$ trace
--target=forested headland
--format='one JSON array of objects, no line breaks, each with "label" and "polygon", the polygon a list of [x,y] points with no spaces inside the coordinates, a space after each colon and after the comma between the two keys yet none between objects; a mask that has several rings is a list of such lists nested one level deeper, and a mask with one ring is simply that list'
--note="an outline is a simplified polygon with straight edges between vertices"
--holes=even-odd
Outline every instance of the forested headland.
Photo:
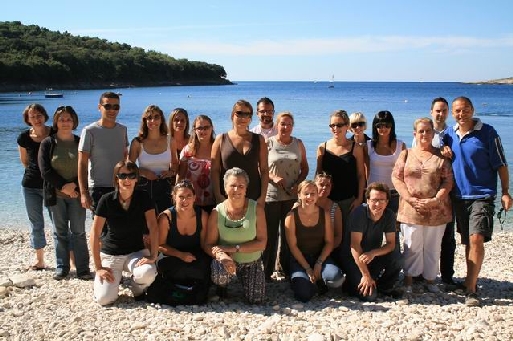
[{"label": "forested headland", "polygon": [[18,21],[0,22],[0,91],[29,91],[49,88],[60,89],[83,89],[137,86],[194,85],[218,85],[233,84],[228,80],[223,66],[199,61],[190,61],[186,59],[177,59],[165,54],[120,43],[94,37],[74,36],[67,32],[52,31],[35,25],[24,25]]}]

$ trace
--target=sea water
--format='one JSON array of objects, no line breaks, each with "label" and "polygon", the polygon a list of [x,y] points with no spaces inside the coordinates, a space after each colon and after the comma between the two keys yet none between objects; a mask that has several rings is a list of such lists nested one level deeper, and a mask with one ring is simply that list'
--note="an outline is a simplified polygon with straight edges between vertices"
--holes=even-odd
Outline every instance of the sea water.
[{"label": "sea water", "polygon": [[[396,121],[396,135],[410,146],[412,139],[412,124],[416,118],[429,116],[431,100],[436,97],[444,97],[450,102],[457,96],[467,96],[473,101],[476,116],[495,127],[501,136],[508,162],[513,163],[512,117],[513,113],[513,86],[503,85],[481,85],[457,83],[405,82],[335,82],[332,89],[327,82],[239,82],[232,86],[190,86],[107,89],[122,93],[118,121],[128,127],[129,141],[137,135],[143,110],[147,105],[154,104],[160,106],[167,118],[174,107],[182,107],[188,110],[191,120],[197,115],[206,114],[212,118],[216,133],[224,133],[231,128],[230,114],[233,104],[239,99],[246,99],[255,106],[260,97],[269,97],[274,101],[276,112],[289,111],[294,114],[295,120],[293,135],[302,139],[305,145],[310,169],[309,178],[313,176],[316,165],[316,150],[318,145],[330,138],[329,115],[334,110],[343,109],[350,113],[357,111],[363,112],[370,124],[374,115],[381,110],[390,110]],[[72,105],[79,115],[80,123],[75,134],[80,135],[82,127],[98,119],[100,115],[97,107],[100,95],[104,90],[64,91],[64,98],[44,99],[44,91],[28,93],[0,93],[0,227],[24,227],[28,226],[20,184],[23,172],[19,157],[16,140],[18,135],[27,128],[22,118],[23,109],[30,103],[39,103],[43,105],[51,118],[56,108],[61,105]],[[507,217],[508,230],[513,221],[511,212]],[[453,125],[455,121],[449,116],[448,124]],[[255,115],[251,127],[258,123]],[[500,226],[496,220],[496,230]]]}]

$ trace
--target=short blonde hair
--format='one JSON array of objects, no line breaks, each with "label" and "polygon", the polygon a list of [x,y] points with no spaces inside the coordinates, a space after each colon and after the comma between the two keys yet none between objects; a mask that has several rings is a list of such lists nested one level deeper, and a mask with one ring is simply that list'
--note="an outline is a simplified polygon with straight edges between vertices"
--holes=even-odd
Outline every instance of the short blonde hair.
[{"label": "short blonde hair", "polygon": [[283,117],[287,117],[291,119],[292,123],[292,126],[294,126],[294,118],[291,112],[287,111],[282,111],[284,112],[280,112],[277,116],[276,123],[276,127],[280,121]]},{"label": "short blonde hair", "polygon": [[413,128],[415,132],[417,128],[417,126],[421,123],[426,123],[430,125],[432,129],[434,129],[434,125],[432,119],[427,117],[422,117],[424,118],[419,118],[414,121]]},{"label": "short blonde hair", "polygon": [[367,122],[366,118],[362,112],[353,112],[349,117],[350,124],[357,122],[364,122],[365,124],[364,129],[368,128],[367,127]]}]

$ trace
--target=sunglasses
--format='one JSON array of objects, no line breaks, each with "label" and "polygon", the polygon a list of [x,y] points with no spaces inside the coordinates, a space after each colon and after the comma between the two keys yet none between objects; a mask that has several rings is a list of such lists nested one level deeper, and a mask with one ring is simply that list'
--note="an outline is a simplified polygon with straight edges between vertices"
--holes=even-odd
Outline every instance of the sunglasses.
[{"label": "sunglasses", "polygon": [[245,227],[244,225],[245,220],[246,222],[245,217],[244,217],[235,223],[237,223],[237,225],[233,226],[227,224],[228,221],[227,220],[226,215],[224,218],[224,226],[227,228],[233,228],[237,229],[241,228],[248,228],[247,226]]},{"label": "sunglasses", "polygon": [[158,115],[152,115],[148,116],[145,118],[147,121],[156,120],[160,120],[161,118],[161,116],[157,114]]},{"label": "sunglasses", "polygon": [[200,126],[193,128],[197,131],[205,131],[211,128],[211,125],[206,125],[204,126]]},{"label": "sunglasses", "polygon": [[137,178],[137,174],[135,173],[118,173],[117,176],[118,179],[123,180],[128,179],[132,179],[132,180]]},{"label": "sunglasses", "polygon": [[335,123],[333,124],[329,124],[329,127],[332,129],[336,127],[337,128],[341,128],[347,125],[346,123]]},{"label": "sunglasses", "polygon": [[351,124],[351,128],[356,129],[354,128],[360,127],[364,127],[366,124],[366,122],[354,122],[352,123]]},{"label": "sunglasses", "polygon": [[275,111],[273,110],[259,110],[258,113],[263,114],[273,115]]},{"label": "sunglasses", "polygon": [[194,189],[193,184],[189,179],[185,179],[180,181],[173,187],[176,189],[181,188],[185,188]]},{"label": "sunglasses", "polygon": [[70,106],[64,105],[66,106],[61,106],[57,107],[56,112],[69,112],[73,110],[74,109]]},{"label": "sunglasses", "polygon": [[252,113],[251,112],[237,111],[236,110],[235,115],[239,118],[250,118],[252,117]]},{"label": "sunglasses", "polygon": [[501,229],[502,232],[503,230],[503,226],[505,222],[506,216],[506,212],[504,208],[501,208],[499,212],[497,214],[497,218],[498,218]]},{"label": "sunglasses", "polygon": [[378,129],[383,128],[391,128],[392,126],[392,124],[390,123],[379,123],[374,126]]},{"label": "sunglasses", "polygon": [[118,110],[120,109],[120,105],[118,104],[99,104],[107,110]]}]

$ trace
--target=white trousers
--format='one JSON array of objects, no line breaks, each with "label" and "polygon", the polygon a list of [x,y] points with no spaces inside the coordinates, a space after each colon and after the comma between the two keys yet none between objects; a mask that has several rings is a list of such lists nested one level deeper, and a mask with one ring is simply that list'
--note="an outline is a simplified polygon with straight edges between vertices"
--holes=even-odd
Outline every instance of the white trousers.
[{"label": "white trousers", "polygon": [[142,294],[144,290],[153,282],[157,274],[157,270],[155,264],[146,264],[136,267],[137,262],[144,256],[150,256],[149,250],[144,249],[140,251],[125,255],[117,255],[117,256],[100,253],[102,263],[102,267],[107,267],[111,269],[114,277],[114,281],[109,283],[106,280],[100,281],[99,276],[95,276],[94,285],[94,300],[101,305],[106,305],[114,302],[118,298],[119,292],[119,286],[122,276],[123,271],[132,273],[130,288],[133,293],[134,297]]},{"label": "white trousers", "polygon": [[441,243],[444,233],[446,224],[435,226],[431,226],[408,224],[401,223],[400,227],[404,238],[403,246],[404,250],[403,256],[404,258],[404,269],[405,275],[415,277],[422,274],[425,279],[429,281],[435,280],[439,271],[439,264],[441,248]]}]

